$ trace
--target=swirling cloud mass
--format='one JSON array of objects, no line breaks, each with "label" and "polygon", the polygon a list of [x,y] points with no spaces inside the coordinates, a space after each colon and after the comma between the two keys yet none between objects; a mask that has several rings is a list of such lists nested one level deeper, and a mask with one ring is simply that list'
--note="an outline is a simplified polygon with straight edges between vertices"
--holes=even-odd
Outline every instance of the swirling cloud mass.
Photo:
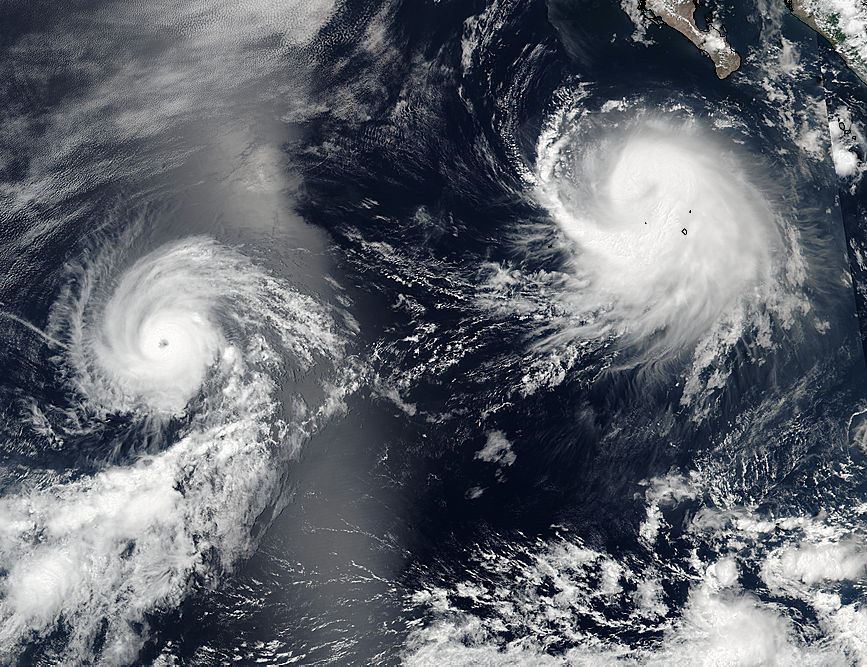
[{"label": "swirling cloud mass", "polygon": [[[116,281],[112,280],[126,254],[116,250],[95,255],[84,265],[70,269],[70,283],[53,308],[50,331],[68,347],[58,360],[73,404],[55,435],[61,438],[97,429],[108,414],[138,426],[161,444],[160,451],[136,459],[130,466],[106,466],[94,474],[25,485],[0,499],[0,568],[9,574],[2,580],[0,653],[10,659],[26,645],[58,633],[65,638],[46,653],[63,662],[85,653],[109,664],[131,662],[148,637],[147,615],[177,605],[194,583],[210,583],[254,547],[253,523],[280,502],[282,479],[280,462],[291,458],[329,408],[281,404],[276,395],[281,368],[302,372],[314,363],[332,364],[342,356],[343,342],[325,307],[268,275],[243,256],[206,238],[192,238],[157,249],[134,263]],[[180,426],[170,432],[164,428],[171,416],[185,416]]]},{"label": "swirling cloud mass", "polygon": [[574,270],[584,283],[574,299],[581,312],[592,315],[592,333],[611,332],[660,356],[694,345],[724,319],[745,305],[758,304],[772,287],[783,262],[783,220],[772,209],[732,149],[689,122],[642,116],[612,119],[563,108],[551,117],[538,142],[534,178],[537,196],[574,250]]}]

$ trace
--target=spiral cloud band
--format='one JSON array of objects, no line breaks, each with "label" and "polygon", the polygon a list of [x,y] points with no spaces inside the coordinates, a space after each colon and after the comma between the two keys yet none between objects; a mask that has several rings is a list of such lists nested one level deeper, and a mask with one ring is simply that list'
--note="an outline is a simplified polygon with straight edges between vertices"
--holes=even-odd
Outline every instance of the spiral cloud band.
[{"label": "spiral cloud band", "polygon": [[[325,307],[262,271],[245,257],[206,238],[195,238],[158,248],[112,279],[123,266],[128,249],[100,253],[70,272],[69,286],[60,296],[52,313],[49,334],[66,345],[58,360],[72,405],[63,419],[54,419],[54,437],[63,449],[83,433],[109,440],[102,427],[107,416],[161,441],[158,453],[139,456],[128,465],[106,465],[94,474],[67,478],[43,470],[0,500],[0,568],[4,573],[0,602],[0,662],[16,662],[26,646],[44,639],[48,656],[62,663],[126,664],[133,661],[149,635],[147,621],[153,613],[176,607],[196,583],[209,583],[255,547],[254,524],[281,502],[283,466],[322,419],[339,406],[345,374],[337,376],[333,387],[321,386],[321,403],[283,398],[276,380],[312,367],[334,369],[343,355],[343,339]],[[162,428],[172,416],[183,416],[183,426],[171,430]]]},{"label": "spiral cloud band", "polygon": [[[206,259],[207,251],[197,246],[181,245],[158,257],[149,256],[138,262],[124,275],[103,312],[102,325],[89,351],[102,371],[131,399],[140,400],[156,410],[182,410],[188,400],[201,385],[206,371],[216,360],[224,344],[220,330],[213,320],[213,311],[224,298],[231,298],[233,286],[227,281],[213,279],[212,273],[195,269]],[[225,297],[219,291],[229,288]]]},{"label": "spiral cloud band", "polygon": [[593,313],[605,329],[665,353],[694,343],[712,328],[718,320],[771,278],[782,241],[777,218],[734,155],[686,123],[677,124],[658,119],[638,119],[611,123],[575,111],[556,114],[539,139],[535,175],[537,195],[574,248],[576,269],[586,285],[576,297],[582,310]]}]

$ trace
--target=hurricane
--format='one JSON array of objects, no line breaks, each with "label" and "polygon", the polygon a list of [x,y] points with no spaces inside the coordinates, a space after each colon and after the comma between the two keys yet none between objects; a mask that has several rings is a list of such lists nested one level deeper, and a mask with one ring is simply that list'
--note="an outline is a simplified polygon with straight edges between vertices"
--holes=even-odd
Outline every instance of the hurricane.
[{"label": "hurricane", "polygon": [[[156,256],[147,256],[135,264],[122,278],[103,309],[100,321],[87,339],[79,342],[79,353],[90,360],[89,365],[103,381],[104,392],[118,391],[117,399],[143,403],[144,407],[160,411],[181,411],[200,386],[208,369],[216,363],[226,344],[222,330],[214,320],[217,312],[225,302],[238,297],[237,286],[225,274],[240,270],[230,258],[213,257],[213,246],[187,243],[175,246]],[[208,260],[213,260],[213,270],[201,270]],[[241,284],[241,291],[249,291],[250,285]]]},{"label": "hurricane", "polygon": [[591,335],[611,334],[657,358],[688,350],[720,325],[740,318],[744,310],[769,304],[789,256],[799,254],[781,214],[775,210],[759,183],[770,183],[742,159],[736,143],[690,119],[658,111],[596,111],[571,103],[555,110],[540,134],[531,177],[535,196],[561,231],[579,286],[571,296],[590,324],[581,326]]},{"label": "hurricane", "polygon": [[[341,382],[319,388],[318,397],[279,398],[282,375],[303,376],[314,367],[331,369],[344,355],[345,341],[327,307],[268,274],[241,253],[206,237],[194,237],[163,245],[131,262],[134,244],[120,240],[68,267],[66,283],[51,311],[47,336],[65,396],[64,408],[32,404],[33,413],[44,415],[43,431],[63,454],[85,437],[103,443],[91,473],[36,471],[0,500],[0,567],[6,574],[2,583],[0,649],[5,660],[19,659],[26,644],[38,645],[54,660],[121,664],[133,661],[148,638],[151,615],[176,607],[194,586],[215,586],[221,575],[254,549],[259,533],[282,503],[286,462],[296,457],[303,442],[340,405]],[[137,437],[145,443],[127,449],[125,458],[112,454],[117,442]]]},{"label": "hurricane", "polygon": [[867,144],[867,62],[832,9],[866,0],[611,0],[326,0],[27,2],[0,2],[0,623],[0,665],[520,665],[867,664]]}]

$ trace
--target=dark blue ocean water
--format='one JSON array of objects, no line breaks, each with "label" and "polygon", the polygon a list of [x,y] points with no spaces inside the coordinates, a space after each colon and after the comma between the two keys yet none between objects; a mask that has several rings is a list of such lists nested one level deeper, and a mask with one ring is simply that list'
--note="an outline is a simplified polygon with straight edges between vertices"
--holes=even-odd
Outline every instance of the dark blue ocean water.
[{"label": "dark blue ocean water", "polygon": [[[637,27],[617,2],[386,2],[221,4],[7,3],[1,9],[0,299],[3,517],[0,610],[11,631],[0,635],[0,656],[11,662],[391,664],[424,657],[425,628],[476,618],[485,632],[442,643],[442,651],[488,647],[496,653],[515,640],[535,647],[521,659],[561,658],[590,641],[671,660],[666,637],[690,611],[706,569],[689,570],[690,562],[734,558],[740,569],[739,595],[795,621],[787,640],[799,647],[838,640],[813,598],[772,587],[762,570],[773,547],[808,543],[811,533],[755,539],[738,551],[727,524],[702,534],[697,517],[747,508],[751,521],[826,516],[831,539],[862,553],[856,507],[864,501],[863,457],[850,433],[850,416],[865,408],[863,268],[855,251],[863,243],[864,184],[844,182],[833,173],[824,107],[846,105],[863,122],[864,89],[808,28],[784,12],[719,3],[729,40],[745,61],[739,72],[720,82],[709,60],[668,27],[648,22],[645,43],[632,38]],[[784,295],[807,307],[768,309],[713,360],[723,379],[684,401],[697,344],[649,367],[612,339],[575,347],[561,309],[562,285],[539,278],[571,270],[557,225],[526,179],[537,159],[539,135],[579,90],[579,102],[605,131],[648,109],[675,123],[695,122],[737,154],[750,178],[797,239],[805,277]],[[200,430],[200,423],[242,424],[247,403],[219,404],[231,382],[211,379],[182,412],[155,424],[145,407],[104,407],[66,358],[81,330],[88,370],[101,364],[86,337],[102,335],[100,313],[131,265],[179,240],[207,235],[282,283],[264,294],[301,293],[330,314],[345,346],[308,366],[291,345],[279,346],[279,325],[242,300],[215,307],[215,318],[239,347],[259,335],[283,361],[274,366],[247,351],[249,366],[271,378],[275,413],[254,417],[274,486],[241,483],[199,514],[193,479],[214,460],[201,490],[238,478],[263,458],[238,461],[215,444],[156,477],[176,492],[164,511],[188,531],[192,552],[177,549],[160,517],[140,521],[152,541],[129,539],[126,519],[157,498],[145,481],[122,481],[116,495],[102,481],[111,472],[147,464],[153,471],[189,438],[229,442],[237,431]],[[554,574],[533,569],[559,540],[604,554],[624,572],[614,594],[564,604],[574,615],[539,629],[534,608],[571,576],[588,590],[604,587],[600,564],[582,580],[578,560]],[[207,305],[230,287],[204,263],[200,283],[178,280],[157,290],[170,306],[193,283]],[[656,480],[692,479],[689,493],[662,492],[660,539],[643,537]],[[667,611],[636,618],[641,577],[662,579],[658,596]],[[68,286],[96,295],[64,320],[55,306]],[[783,41],[798,45],[799,68],[774,78]],[[845,604],[861,605],[861,586],[844,577],[829,585]],[[505,439],[513,459],[478,456],[492,437]],[[59,515],[75,507],[74,529],[21,517]],[[492,278],[501,269],[518,277],[504,292]],[[304,423],[296,444],[278,422]],[[493,598],[528,609],[516,621]],[[325,341],[325,331],[311,325],[296,336]],[[44,557],[46,578],[21,565]],[[441,653],[470,665],[482,654]],[[439,607],[420,595],[451,591]],[[166,596],[145,595],[168,580]],[[247,512],[244,498],[267,495]],[[131,649],[111,654],[113,641]]]}]

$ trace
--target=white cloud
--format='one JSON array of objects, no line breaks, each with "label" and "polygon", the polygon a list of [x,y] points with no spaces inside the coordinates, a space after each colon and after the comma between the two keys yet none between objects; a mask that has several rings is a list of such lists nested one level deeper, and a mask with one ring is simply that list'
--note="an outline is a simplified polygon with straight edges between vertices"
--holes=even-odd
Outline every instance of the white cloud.
[{"label": "white cloud", "polygon": [[500,431],[490,431],[488,435],[485,445],[476,453],[474,458],[487,462],[498,464],[500,466],[511,466],[515,462],[517,457],[512,450],[512,443],[506,438],[504,433]]},{"label": "white cloud", "polygon": [[867,165],[859,155],[863,156],[867,146],[861,126],[853,120],[849,110],[841,105],[833,113],[829,113],[829,130],[831,138],[831,155],[837,175],[841,178],[857,180],[867,169]]}]

